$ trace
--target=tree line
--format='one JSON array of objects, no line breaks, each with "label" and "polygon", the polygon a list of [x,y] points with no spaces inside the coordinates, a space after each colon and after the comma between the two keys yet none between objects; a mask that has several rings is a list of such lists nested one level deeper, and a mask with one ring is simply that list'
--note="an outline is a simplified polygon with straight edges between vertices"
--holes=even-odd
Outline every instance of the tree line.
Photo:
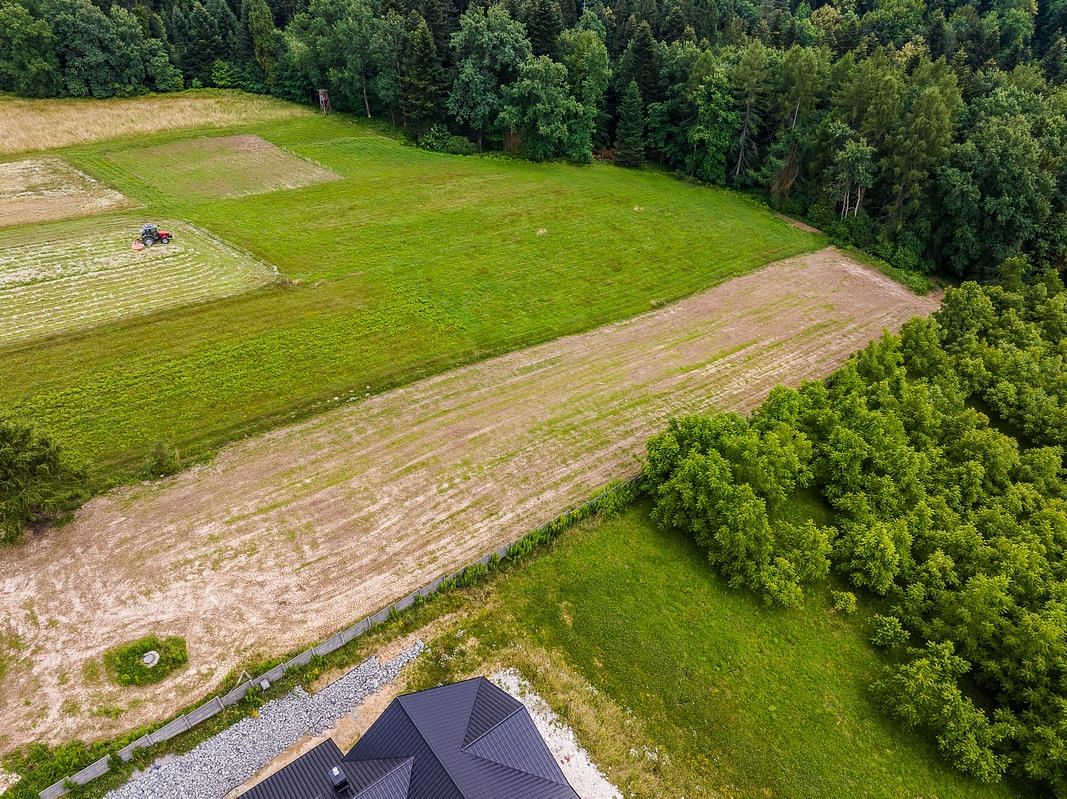
[{"label": "tree line", "polygon": [[[931,318],[912,319],[900,332],[872,343],[829,379],[794,390],[777,387],[749,419],[731,414],[680,419],[648,443],[647,473],[657,524],[690,534],[732,586],[756,591],[772,604],[795,607],[803,602],[806,587],[833,573],[867,595],[878,612],[872,619],[871,642],[888,650],[890,663],[874,689],[887,712],[907,725],[925,730],[957,768],[983,781],[995,782],[1010,773],[1047,785],[1056,797],[1067,797],[1067,472],[1067,291],[1054,271],[1024,283],[1025,263],[1006,262],[995,285],[967,282],[947,292],[942,308]],[[797,492],[814,492],[833,511],[833,525],[797,520]]]},{"label": "tree line", "polygon": [[994,264],[1021,254],[1037,267],[1063,268],[1067,257],[1067,0],[831,0],[614,0],[352,0],[0,0],[0,90],[31,96],[105,96],[197,86],[237,87],[307,102],[313,89],[329,88],[336,108],[389,120],[431,147],[459,152],[506,148],[536,159],[565,158],[584,163],[599,154],[631,167],[650,160],[701,181],[763,192],[773,204],[904,268],[949,270],[964,277],[988,278]]}]

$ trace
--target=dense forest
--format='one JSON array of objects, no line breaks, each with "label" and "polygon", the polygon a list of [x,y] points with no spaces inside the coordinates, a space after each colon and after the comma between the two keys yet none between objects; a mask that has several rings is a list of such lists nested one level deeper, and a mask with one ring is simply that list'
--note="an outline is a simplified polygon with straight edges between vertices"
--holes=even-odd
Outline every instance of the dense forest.
[{"label": "dense forest", "polygon": [[[1010,261],[996,284],[967,283],[948,292],[941,310],[871,344],[828,380],[794,390],[777,388],[749,420],[733,414],[679,419],[649,443],[647,472],[657,523],[690,534],[732,586],[754,590],[772,604],[794,606],[803,602],[805,586],[834,573],[861,591],[874,609],[870,640],[888,651],[890,664],[874,690],[888,714],[935,737],[939,748],[961,770],[987,782],[1012,772],[1050,786],[1057,797],[1067,797],[1067,484],[1063,470],[1067,438],[1067,292],[1055,272],[1027,285],[1019,279],[1025,265]],[[795,512],[798,492],[814,492],[833,511],[833,524],[814,522]],[[839,592],[838,608],[855,609],[855,594]]]},{"label": "dense forest", "polygon": [[825,3],[790,0],[590,0],[580,5],[574,0],[384,0],[0,0],[0,90],[28,96],[105,96],[197,86],[240,87],[308,103],[314,88],[329,88],[335,108],[389,120],[428,147],[459,153],[502,148],[536,159],[604,157],[630,167],[651,160],[697,180],[763,192],[774,205],[905,268],[934,269],[985,279],[995,263],[1022,254],[1038,269],[1067,263],[1067,0],[837,0]]}]

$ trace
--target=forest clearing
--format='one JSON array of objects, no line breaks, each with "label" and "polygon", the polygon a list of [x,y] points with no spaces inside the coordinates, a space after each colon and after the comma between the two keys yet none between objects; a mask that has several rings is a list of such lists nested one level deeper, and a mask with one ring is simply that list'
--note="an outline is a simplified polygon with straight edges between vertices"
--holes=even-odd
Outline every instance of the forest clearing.
[{"label": "forest clearing", "polygon": [[[795,384],[830,373],[861,345],[938,306],[831,248],[776,264],[642,316],[440,374],[229,447],[213,461],[170,479],[116,490],[87,504],[70,524],[0,552],[4,580],[0,606],[20,647],[8,653],[0,722],[8,732],[5,748],[33,739],[57,742],[85,733],[88,719],[97,738],[163,717],[214,687],[228,671],[250,657],[279,654],[318,638],[555,517],[609,481],[634,474],[647,437],[675,414],[754,407],[776,383]],[[107,645],[151,632],[187,638],[191,665],[159,689],[118,689],[91,675]],[[23,700],[33,696],[34,713],[26,713]]]}]

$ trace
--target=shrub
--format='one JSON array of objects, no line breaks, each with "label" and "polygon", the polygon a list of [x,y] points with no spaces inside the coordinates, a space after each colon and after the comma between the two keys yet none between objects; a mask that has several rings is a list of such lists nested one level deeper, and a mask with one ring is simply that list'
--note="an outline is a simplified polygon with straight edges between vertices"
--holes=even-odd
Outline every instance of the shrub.
[{"label": "shrub", "polygon": [[856,612],[858,604],[855,594],[849,591],[831,591],[831,603],[834,610],[841,613],[848,614]]},{"label": "shrub", "polygon": [[418,140],[418,144],[421,148],[433,151],[458,155],[474,155],[477,151],[475,144],[469,140],[461,136],[451,134],[445,126],[436,123],[424,134]]},{"label": "shrub", "polygon": [[143,470],[144,477],[149,479],[171,475],[181,470],[181,461],[175,446],[160,438],[156,443],[146,460]]},{"label": "shrub", "polygon": [[60,447],[46,437],[36,434],[28,427],[0,418],[0,543],[15,543],[27,525],[64,518],[87,497],[87,476],[83,469],[70,465]]},{"label": "shrub", "polygon": [[[155,636],[148,636],[136,641],[108,650],[103,657],[109,675],[113,681],[121,685],[145,685],[157,683],[188,662],[187,644],[183,638],[175,636],[160,639]],[[159,652],[159,661],[152,667],[146,666],[141,659],[149,651]]]},{"label": "shrub", "polygon": [[908,634],[897,617],[878,614],[871,619],[872,629],[870,640],[873,645],[883,648],[891,648],[907,641]]}]

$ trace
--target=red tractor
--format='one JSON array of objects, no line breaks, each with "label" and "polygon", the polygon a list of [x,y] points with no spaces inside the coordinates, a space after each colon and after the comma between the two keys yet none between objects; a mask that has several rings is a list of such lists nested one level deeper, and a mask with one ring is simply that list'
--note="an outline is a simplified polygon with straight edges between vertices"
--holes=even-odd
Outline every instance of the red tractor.
[{"label": "red tractor", "polygon": [[156,224],[150,223],[142,225],[140,233],[140,239],[145,247],[150,247],[157,243],[168,244],[172,238],[172,234],[168,231],[160,230]]}]

